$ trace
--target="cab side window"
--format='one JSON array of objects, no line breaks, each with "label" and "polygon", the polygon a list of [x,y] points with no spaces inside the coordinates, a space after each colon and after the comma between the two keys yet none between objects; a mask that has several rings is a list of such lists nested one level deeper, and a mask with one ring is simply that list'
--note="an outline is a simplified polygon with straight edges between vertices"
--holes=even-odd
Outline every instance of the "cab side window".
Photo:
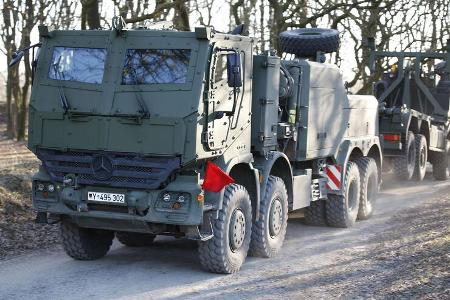
[{"label": "cab side window", "polygon": [[228,83],[227,82],[227,58],[226,54],[222,54],[218,53],[216,57],[216,61],[214,73],[214,82],[215,84],[220,83],[220,85]]}]

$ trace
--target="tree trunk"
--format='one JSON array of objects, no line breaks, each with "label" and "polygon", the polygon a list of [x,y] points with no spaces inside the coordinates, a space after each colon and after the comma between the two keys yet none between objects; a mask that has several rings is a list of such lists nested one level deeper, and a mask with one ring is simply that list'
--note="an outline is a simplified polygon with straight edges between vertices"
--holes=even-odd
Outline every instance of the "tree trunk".
[{"label": "tree trunk", "polygon": [[[3,19],[2,32],[2,38],[7,58],[7,66],[11,61],[12,54],[17,50],[14,39],[16,35],[16,23],[18,19],[18,12],[14,5],[14,1],[9,0],[4,2],[2,12]],[[13,107],[15,93],[17,92],[19,76],[17,68],[8,68],[7,71],[6,94],[6,106],[7,128],[7,135],[11,138],[15,136],[15,110]]]},{"label": "tree trunk", "polygon": [[100,0],[82,0],[81,2],[82,6],[82,10],[81,29],[84,30],[88,27],[90,29],[99,29],[100,27],[99,1]]},{"label": "tree trunk", "polygon": [[175,9],[174,23],[174,27],[179,30],[184,31],[190,31],[189,16],[189,12],[184,0],[176,0],[175,3],[174,9]]}]

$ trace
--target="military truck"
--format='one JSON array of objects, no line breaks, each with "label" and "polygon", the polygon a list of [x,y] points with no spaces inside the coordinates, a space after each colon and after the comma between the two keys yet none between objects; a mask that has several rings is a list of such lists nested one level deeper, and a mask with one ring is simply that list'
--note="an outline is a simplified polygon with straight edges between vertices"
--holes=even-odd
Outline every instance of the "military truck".
[{"label": "military truck", "polygon": [[373,87],[373,93],[377,98],[380,104],[379,125],[383,150],[386,166],[390,166],[396,175],[403,180],[415,179],[421,182],[425,175],[427,162],[432,163],[434,179],[443,180],[448,178],[450,163],[450,112],[449,108],[450,98],[450,39],[447,43],[446,52],[400,52],[376,51],[374,38],[368,38],[368,45],[371,50],[370,68],[376,81]]},{"label": "military truck", "polygon": [[242,25],[230,33],[220,33],[208,27],[197,27],[194,32],[142,28],[127,31],[123,22],[115,18],[112,30],[78,31],[50,30],[43,25],[39,29],[41,41],[39,55],[35,60],[35,73],[29,109],[29,147],[43,163],[33,178],[32,198],[38,221],[46,223],[60,222],[62,242],[66,253],[77,260],[99,259],[108,252],[114,237],[127,246],[150,246],[158,234],[198,240],[200,262],[209,271],[220,273],[237,273],[248,254],[261,257],[273,257],[279,252],[285,238],[289,211],[303,209],[308,224],[350,227],[358,220],[370,217],[381,180],[382,156],[378,133],[377,100],[372,96],[347,96],[339,68],[323,62],[324,52],[336,51],[339,44],[338,32],[334,30],[306,29],[283,32],[279,38],[280,46],[293,57],[284,61],[270,51],[254,55],[256,39],[244,34]]}]

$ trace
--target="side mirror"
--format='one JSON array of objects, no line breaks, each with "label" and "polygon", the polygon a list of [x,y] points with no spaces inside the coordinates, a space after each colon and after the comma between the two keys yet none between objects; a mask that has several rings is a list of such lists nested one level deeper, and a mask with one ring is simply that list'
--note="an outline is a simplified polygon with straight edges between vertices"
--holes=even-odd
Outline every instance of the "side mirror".
[{"label": "side mirror", "polygon": [[24,55],[24,51],[19,51],[14,53],[13,53],[12,57],[12,61],[10,62],[9,67],[11,67],[18,63],[19,61],[20,63],[20,61]]},{"label": "side mirror", "polygon": [[240,57],[239,53],[232,53],[227,55],[227,74],[228,86],[231,87],[241,87],[242,85],[241,72],[241,64]]}]

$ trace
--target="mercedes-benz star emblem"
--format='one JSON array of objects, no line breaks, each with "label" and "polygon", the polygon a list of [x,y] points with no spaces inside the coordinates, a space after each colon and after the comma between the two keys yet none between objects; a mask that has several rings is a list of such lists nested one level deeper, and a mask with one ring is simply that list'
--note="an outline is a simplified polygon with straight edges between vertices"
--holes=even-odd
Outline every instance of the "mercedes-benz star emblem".
[{"label": "mercedes-benz star emblem", "polygon": [[92,162],[92,167],[94,175],[97,179],[102,180],[107,180],[111,178],[112,176],[113,168],[114,168],[110,158],[106,157],[108,156],[100,155],[102,156],[95,156]]}]

